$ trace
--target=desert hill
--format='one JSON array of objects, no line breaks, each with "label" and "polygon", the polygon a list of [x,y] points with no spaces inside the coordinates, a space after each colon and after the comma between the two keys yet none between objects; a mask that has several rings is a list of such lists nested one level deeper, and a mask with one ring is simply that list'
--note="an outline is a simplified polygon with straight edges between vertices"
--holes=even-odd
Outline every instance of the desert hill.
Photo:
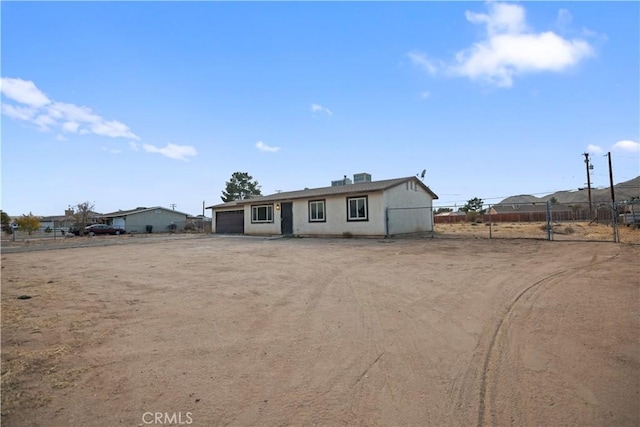
[{"label": "desert hill", "polygon": [[[567,204],[572,203],[588,202],[588,193],[586,189],[580,190],[574,190],[560,191],[540,197],[529,195],[523,195],[511,196],[506,198],[499,203],[504,204],[543,203],[553,198],[559,203]],[[630,200],[634,197],[640,197],[640,176],[633,179],[613,185],[616,201]],[[611,202],[610,187],[602,189],[591,189],[592,202],[596,203],[601,202]]]}]

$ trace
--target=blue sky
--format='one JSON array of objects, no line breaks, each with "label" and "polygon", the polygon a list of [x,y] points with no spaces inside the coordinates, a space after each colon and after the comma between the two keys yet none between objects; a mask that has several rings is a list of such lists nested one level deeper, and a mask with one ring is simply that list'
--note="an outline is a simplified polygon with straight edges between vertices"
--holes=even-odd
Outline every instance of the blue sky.
[{"label": "blue sky", "polygon": [[143,206],[171,206],[191,214],[202,214],[202,205],[221,204],[220,195],[233,171],[249,172],[260,183],[263,194],[326,186],[345,175],[367,171],[376,180],[416,175],[426,168],[425,182],[440,198],[437,205],[459,205],[476,196],[491,204],[513,194],[542,194],[585,186],[586,176],[583,153],[590,152],[594,168],[591,179],[595,187],[608,187],[607,152],[612,152],[615,183],[640,176],[639,2],[524,2],[520,3],[446,2],[198,2],[184,3],[162,2],[1,2],[2,177],[2,209],[11,214],[59,215],[68,206],[90,200],[100,213]]}]

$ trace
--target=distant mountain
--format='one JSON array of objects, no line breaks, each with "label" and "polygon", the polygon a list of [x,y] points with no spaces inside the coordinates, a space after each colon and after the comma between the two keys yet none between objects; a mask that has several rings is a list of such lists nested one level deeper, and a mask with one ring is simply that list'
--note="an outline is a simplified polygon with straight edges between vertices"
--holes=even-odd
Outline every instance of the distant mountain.
[{"label": "distant mountain", "polygon": [[[530,195],[520,195],[508,197],[500,202],[502,204],[520,204],[546,202],[554,197],[558,203],[573,203],[588,202],[588,192],[586,188],[583,190],[559,191],[542,197],[538,197]],[[640,176],[628,181],[619,183],[614,185],[615,201],[621,201],[628,200],[634,197],[640,197]],[[603,202],[611,202],[610,187],[603,189],[591,189],[592,202],[596,203]]]}]

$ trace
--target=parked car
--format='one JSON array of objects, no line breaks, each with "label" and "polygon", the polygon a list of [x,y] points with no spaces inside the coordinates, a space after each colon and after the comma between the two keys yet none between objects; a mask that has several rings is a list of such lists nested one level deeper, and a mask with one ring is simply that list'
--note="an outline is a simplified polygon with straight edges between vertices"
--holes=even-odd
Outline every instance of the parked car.
[{"label": "parked car", "polygon": [[117,235],[124,234],[127,232],[123,229],[119,228],[115,228],[105,224],[94,224],[84,228],[83,233],[85,235],[93,236],[94,235]]}]

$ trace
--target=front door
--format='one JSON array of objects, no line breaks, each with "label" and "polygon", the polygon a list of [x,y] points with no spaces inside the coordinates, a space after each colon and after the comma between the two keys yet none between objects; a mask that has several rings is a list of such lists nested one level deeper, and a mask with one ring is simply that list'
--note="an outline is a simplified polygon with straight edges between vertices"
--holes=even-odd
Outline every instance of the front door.
[{"label": "front door", "polygon": [[293,235],[293,224],[292,203],[290,202],[286,203],[281,203],[281,233],[284,235]]}]

